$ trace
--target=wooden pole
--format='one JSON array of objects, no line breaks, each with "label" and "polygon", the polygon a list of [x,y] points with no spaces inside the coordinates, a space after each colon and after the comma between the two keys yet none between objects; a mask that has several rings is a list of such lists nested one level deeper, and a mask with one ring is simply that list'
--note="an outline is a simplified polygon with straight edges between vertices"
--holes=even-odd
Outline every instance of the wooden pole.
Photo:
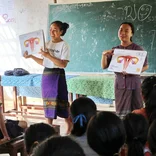
[{"label": "wooden pole", "polygon": [[54,0],[54,3],[57,3],[57,0]]}]

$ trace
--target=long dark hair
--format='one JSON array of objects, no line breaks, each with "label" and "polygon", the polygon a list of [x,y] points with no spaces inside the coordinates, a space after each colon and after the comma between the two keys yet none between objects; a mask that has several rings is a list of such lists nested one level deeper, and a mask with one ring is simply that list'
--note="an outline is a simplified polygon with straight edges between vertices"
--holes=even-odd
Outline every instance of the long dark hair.
[{"label": "long dark hair", "polygon": [[28,154],[32,154],[31,153],[33,149],[37,144],[33,144],[36,142],[40,143],[41,142],[47,138],[51,136],[56,134],[55,129],[51,126],[49,124],[43,123],[35,123],[37,124],[33,124],[29,126],[25,133],[25,137],[24,138],[25,142],[26,150]]},{"label": "long dark hair", "polygon": [[128,146],[128,156],[144,156],[144,152],[143,151],[145,144],[147,140],[148,128],[148,124],[144,116],[140,115],[142,114],[128,113],[123,120],[124,126],[125,126],[126,134],[126,142]]},{"label": "long dark hair", "polygon": [[118,153],[119,150],[124,143],[125,141],[125,131],[124,126],[122,121],[118,116],[111,112],[103,111],[104,112],[100,112],[96,115],[92,117],[88,125],[87,132],[87,140],[90,147],[100,155],[103,156],[112,156],[117,153]]},{"label": "long dark hair", "polygon": [[77,99],[72,102],[70,109],[71,115],[73,122],[73,128],[71,132],[72,135],[78,136],[82,136],[86,131],[88,123],[91,117],[95,115],[97,110],[96,105],[93,100],[89,99],[91,98],[83,97],[81,97]]},{"label": "long dark hair", "polygon": [[150,76],[146,78],[145,78],[142,83],[141,87],[142,89],[142,93],[144,100],[145,104],[145,108],[147,115],[148,118],[150,123],[153,122],[149,120],[153,120],[154,116],[156,116],[156,101],[155,103],[156,99],[156,76]]}]

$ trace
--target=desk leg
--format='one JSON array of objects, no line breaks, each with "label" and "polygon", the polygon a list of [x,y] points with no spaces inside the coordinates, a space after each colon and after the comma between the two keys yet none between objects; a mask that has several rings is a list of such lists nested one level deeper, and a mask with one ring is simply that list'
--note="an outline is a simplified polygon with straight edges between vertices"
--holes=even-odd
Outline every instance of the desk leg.
[{"label": "desk leg", "polygon": [[18,111],[16,110],[18,110],[17,106],[18,108],[17,103],[17,89],[14,85],[13,90],[13,96],[14,106],[14,110]]},{"label": "desk leg", "polygon": [[87,97],[87,95],[77,94],[76,95],[76,99],[80,97]]},{"label": "desk leg", "polygon": [[69,100],[71,104],[73,101],[73,93],[68,93],[69,95]]},{"label": "desk leg", "polygon": [[4,98],[3,86],[0,86],[0,101],[3,105],[3,114],[5,111]]},{"label": "desk leg", "polygon": [[[22,96],[22,106],[27,106],[27,101],[26,96]],[[27,115],[27,107],[23,107],[25,108],[22,108],[22,113],[23,111],[24,115]]]}]

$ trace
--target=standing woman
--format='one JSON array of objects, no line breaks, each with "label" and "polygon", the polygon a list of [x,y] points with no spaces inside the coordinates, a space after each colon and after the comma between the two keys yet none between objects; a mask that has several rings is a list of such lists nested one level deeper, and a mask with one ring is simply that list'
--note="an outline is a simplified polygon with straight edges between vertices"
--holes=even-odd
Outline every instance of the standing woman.
[{"label": "standing woman", "polygon": [[70,55],[68,44],[60,37],[65,35],[66,31],[69,27],[70,26],[66,23],[62,23],[61,21],[55,21],[51,23],[50,28],[50,32],[51,40],[46,43],[46,49],[44,52],[41,48],[41,51],[39,52],[43,57],[43,59],[30,55],[29,56],[27,52],[24,53],[24,57],[27,58],[31,58],[39,64],[45,66],[42,77],[42,82],[41,86],[42,90],[42,95],[44,106],[45,117],[47,118],[47,122],[52,125],[53,121],[53,119],[57,119],[57,116],[64,118],[65,118],[66,123],[68,124],[68,128],[67,132],[68,134],[71,128],[71,123],[68,117],[69,115],[69,109],[68,94],[66,81],[64,68],[66,67],[69,61],[69,53]]},{"label": "standing woman", "polygon": [[[120,117],[124,116],[135,109],[139,109],[139,108],[143,107],[143,105],[141,93],[141,82],[140,75],[136,75],[128,74],[125,72],[119,73],[115,72],[115,98],[116,112]],[[134,34],[134,26],[131,24],[133,23],[125,22],[121,24],[119,29],[118,32],[118,36],[121,42],[122,43],[118,46],[114,47],[110,50],[104,51],[102,54],[101,65],[103,69],[106,69],[108,67],[112,57],[114,49],[119,49],[138,50],[143,50],[143,48],[136,44],[132,42],[132,37]],[[146,58],[143,66],[142,71],[143,72],[148,69],[147,58]]]}]

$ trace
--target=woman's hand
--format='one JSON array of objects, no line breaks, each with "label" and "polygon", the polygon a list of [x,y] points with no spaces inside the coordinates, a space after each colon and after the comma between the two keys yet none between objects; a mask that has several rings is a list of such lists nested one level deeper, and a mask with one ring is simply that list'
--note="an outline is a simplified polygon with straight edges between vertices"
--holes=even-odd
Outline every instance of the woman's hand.
[{"label": "woman's hand", "polygon": [[24,58],[30,58],[31,56],[32,55],[28,55],[28,51],[25,51],[23,55]]},{"label": "woman's hand", "polygon": [[112,48],[111,50],[107,50],[102,53],[102,55],[106,55],[109,54],[113,55],[113,51],[114,51]]},{"label": "woman's hand", "polygon": [[126,71],[122,71],[123,76],[124,75],[127,75],[127,72]]},{"label": "woman's hand", "polygon": [[10,140],[10,137],[8,136],[4,136],[4,138],[2,139],[0,139],[0,144],[3,144]]},{"label": "woman's hand", "polygon": [[41,56],[48,58],[52,56],[50,54],[47,48],[45,51],[43,49],[39,49],[42,50],[38,53],[42,55]]}]

